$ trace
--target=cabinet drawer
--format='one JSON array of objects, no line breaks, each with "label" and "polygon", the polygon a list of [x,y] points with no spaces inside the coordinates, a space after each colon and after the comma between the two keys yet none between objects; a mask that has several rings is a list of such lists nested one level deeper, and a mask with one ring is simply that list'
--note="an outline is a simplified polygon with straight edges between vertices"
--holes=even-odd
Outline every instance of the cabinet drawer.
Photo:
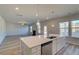
[{"label": "cabinet drawer", "polygon": [[41,51],[35,51],[37,52],[32,52],[32,55],[41,55]]},{"label": "cabinet drawer", "polygon": [[41,46],[36,46],[38,47],[33,47],[32,49],[32,53],[34,53],[40,51],[41,53]]},{"label": "cabinet drawer", "polygon": [[37,47],[33,47],[32,50],[40,50],[41,48],[41,46],[35,46]]}]

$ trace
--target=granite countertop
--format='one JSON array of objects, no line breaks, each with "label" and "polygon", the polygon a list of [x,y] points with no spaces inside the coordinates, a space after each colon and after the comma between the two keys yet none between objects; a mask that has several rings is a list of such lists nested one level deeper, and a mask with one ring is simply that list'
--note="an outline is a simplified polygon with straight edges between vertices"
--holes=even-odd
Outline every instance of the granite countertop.
[{"label": "granite countertop", "polygon": [[[47,42],[52,41],[57,38],[50,39],[48,38],[44,38],[43,34],[42,36],[41,34],[39,38],[39,36],[33,36],[25,37],[21,37],[21,41],[25,43],[25,45],[29,47],[30,48],[40,45]],[[59,35],[52,35],[57,37]]]}]

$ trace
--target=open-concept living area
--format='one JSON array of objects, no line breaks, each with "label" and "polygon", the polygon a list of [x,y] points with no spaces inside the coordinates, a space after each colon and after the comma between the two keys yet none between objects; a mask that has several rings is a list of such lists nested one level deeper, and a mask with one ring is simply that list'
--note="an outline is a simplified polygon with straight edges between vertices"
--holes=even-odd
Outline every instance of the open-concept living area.
[{"label": "open-concept living area", "polygon": [[79,55],[79,4],[0,4],[0,55]]}]

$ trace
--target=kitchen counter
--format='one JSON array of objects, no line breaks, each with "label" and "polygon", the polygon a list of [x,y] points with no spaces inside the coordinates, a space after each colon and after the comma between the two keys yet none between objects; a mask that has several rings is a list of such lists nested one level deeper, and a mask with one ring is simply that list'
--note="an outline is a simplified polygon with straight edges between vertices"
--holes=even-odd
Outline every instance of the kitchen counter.
[{"label": "kitchen counter", "polygon": [[[25,37],[21,37],[21,50],[23,51],[21,51],[23,55],[38,55],[45,54],[43,55],[50,54],[56,54],[65,44],[65,42],[64,37],[61,36],[57,34],[53,34],[49,35],[50,36],[47,38],[46,39],[43,35],[37,36],[33,36]],[[52,38],[51,40],[49,37],[51,37],[52,36],[56,37],[57,38]]]},{"label": "kitchen counter", "polygon": [[[41,37],[37,36],[32,36],[26,37],[22,37],[21,40],[23,42],[30,48],[37,46],[42,44],[53,40],[57,38],[54,38],[52,39],[46,38],[42,35],[39,36]],[[54,35],[56,34],[52,35],[58,37],[58,35]]]}]

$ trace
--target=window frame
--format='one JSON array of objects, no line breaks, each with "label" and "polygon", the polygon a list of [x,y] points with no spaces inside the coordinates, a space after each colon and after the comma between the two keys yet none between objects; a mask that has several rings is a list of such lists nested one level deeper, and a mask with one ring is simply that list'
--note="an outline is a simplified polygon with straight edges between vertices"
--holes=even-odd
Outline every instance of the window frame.
[{"label": "window frame", "polygon": [[[79,33],[79,22],[78,24],[77,26],[76,23],[77,21],[78,23],[79,21],[79,20],[72,20],[71,23],[71,37],[74,37],[79,38],[79,36],[76,34]],[[72,25],[73,23],[74,25],[75,26]],[[73,31],[74,29],[74,33]]]},{"label": "window frame", "polygon": [[[59,32],[61,36],[69,36],[69,22],[67,21],[65,22],[60,22],[59,25]],[[65,32],[66,32],[68,34],[61,34]],[[63,31],[64,32],[61,31],[62,29]],[[61,26],[61,24],[62,24],[62,25]]]}]

